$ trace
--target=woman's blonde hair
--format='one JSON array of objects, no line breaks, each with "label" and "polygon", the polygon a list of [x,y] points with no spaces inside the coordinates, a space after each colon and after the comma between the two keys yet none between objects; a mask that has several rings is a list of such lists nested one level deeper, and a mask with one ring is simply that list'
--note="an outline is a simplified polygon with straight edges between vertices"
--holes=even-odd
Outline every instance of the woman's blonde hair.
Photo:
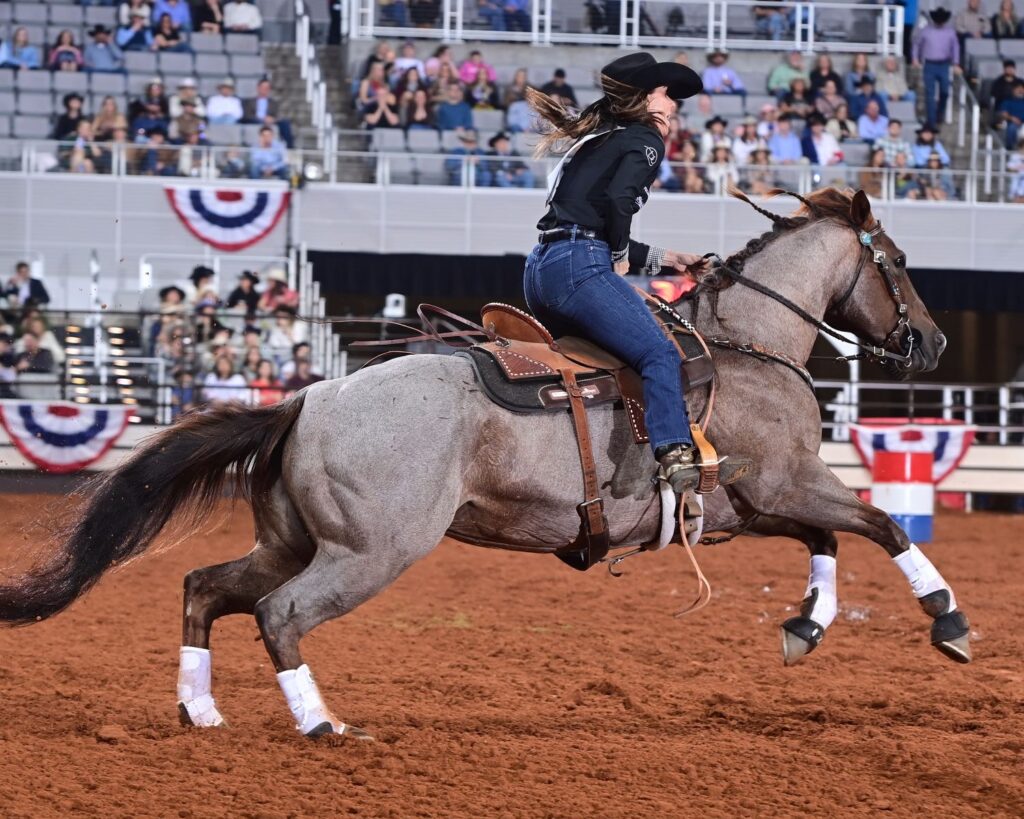
[{"label": "woman's blonde hair", "polygon": [[648,91],[622,83],[602,74],[600,80],[605,95],[576,114],[559,101],[532,87],[527,88],[525,95],[530,106],[549,127],[538,144],[535,155],[541,157],[551,153],[562,153],[576,140],[612,123],[623,123],[638,122],[657,128],[657,119],[648,109]]}]

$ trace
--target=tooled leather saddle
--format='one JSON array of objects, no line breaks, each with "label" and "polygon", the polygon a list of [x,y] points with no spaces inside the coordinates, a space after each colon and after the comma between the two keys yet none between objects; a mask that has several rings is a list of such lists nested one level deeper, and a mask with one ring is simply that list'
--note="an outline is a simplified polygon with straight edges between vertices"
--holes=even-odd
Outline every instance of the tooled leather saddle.
[{"label": "tooled leather saddle", "polygon": [[[583,571],[605,557],[610,547],[607,521],[603,510],[587,415],[587,407],[616,401],[625,409],[636,444],[648,443],[641,379],[627,364],[584,338],[568,336],[555,339],[537,319],[510,305],[492,302],[481,309],[482,324],[489,340],[457,353],[471,360],[481,388],[492,401],[513,412],[570,412],[576,435],[584,483],[584,499],[576,508],[582,522],[576,540],[555,552],[564,562]],[[714,365],[706,346],[699,337],[657,315],[660,303],[652,299],[649,303],[664,332],[680,353],[685,391],[710,383],[714,376]],[[717,465],[701,470],[701,485],[697,491],[710,492],[717,486]],[[695,427],[695,439],[705,463],[718,463],[714,451]]]}]

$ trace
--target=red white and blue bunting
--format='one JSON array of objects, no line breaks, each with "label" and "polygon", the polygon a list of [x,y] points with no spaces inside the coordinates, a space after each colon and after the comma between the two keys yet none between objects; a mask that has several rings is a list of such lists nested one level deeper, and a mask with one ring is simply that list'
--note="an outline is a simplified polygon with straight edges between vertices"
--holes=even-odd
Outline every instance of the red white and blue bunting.
[{"label": "red white and blue bunting", "polygon": [[125,430],[133,411],[131,407],[104,405],[81,405],[70,403],[7,400],[0,402],[0,422],[18,451],[27,459],[44,471],[54,473],[67,473],[86,468],[106,454]]},{"label": "red white and blue bunting", "polygon": [[291,192],[282,187],[262,190],[246,188],[236,190],[196,189],[175,187],[165,189],[172,208],[186,227],[195,237],[217,249],[230,252],[242,250],[260,241],[274,229],[287,209]]},{"label": "red white and blue bunting", "polygon": [[871,471],[876,451],[932,453],[933,457],[932,482],[938,484],[951,474],[964,458],[975,437],[975,427],[954,422],[946,423],[923,419],[916,423],[885,425],[850,425],[851,440],[866,468]]}]

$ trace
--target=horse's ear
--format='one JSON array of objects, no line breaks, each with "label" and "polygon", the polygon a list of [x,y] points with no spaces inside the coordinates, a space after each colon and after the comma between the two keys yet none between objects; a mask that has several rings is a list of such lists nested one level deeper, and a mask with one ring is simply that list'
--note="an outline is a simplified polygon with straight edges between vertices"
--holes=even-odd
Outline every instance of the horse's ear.
[{"label": "horse's ear", "polygon": [[863,190],[858,190],[852,199],[850,213],[851,219],[854,225],[861,229],[866,229],[870,226],[871,218],[871,207],[867,196]]}]

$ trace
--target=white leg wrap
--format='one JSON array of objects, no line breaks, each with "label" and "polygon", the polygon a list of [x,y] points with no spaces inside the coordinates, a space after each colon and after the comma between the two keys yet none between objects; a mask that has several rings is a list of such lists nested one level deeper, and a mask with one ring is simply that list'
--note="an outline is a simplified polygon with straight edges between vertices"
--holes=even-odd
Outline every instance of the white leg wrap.
[{"label": "white leg wrap", "polygon": [[211,681],[212,671],[210,650],[187,646],[181,646],[180,651],[180,662],[177,689],[178,700],[185,708],[193,724],[200,727],[214,727],[225,722],[216,707],[211,691]]},{"label": "white leg wrap", "polygon": [[810,573],[805,598],[810,597],[813,590],[817,589],[817,597],[808,618],[827,629],[835,619],[837,611],[836,558],[823,555],[812,555],[810,559]]},{"label": "white leg wrap", "polygon": [[944,590],[948,591],[950,599],[948,612],[956,610],[956,601],[951,588],[928,558],[912,543],[907,551],[892,559],[904,574],[911,586],[915,597],[921,598],[935,591]]},{"label": "white leg wrap", "polygon": [[325,704],[314,680],[308,665],[304,664],[297,669],[284,671],[277,674],[279,684],[296,723],[296,727],[301,733],[305,734],[324,722],[330,722],[336,733],[342,733],[346,726],[337,720]]}]

